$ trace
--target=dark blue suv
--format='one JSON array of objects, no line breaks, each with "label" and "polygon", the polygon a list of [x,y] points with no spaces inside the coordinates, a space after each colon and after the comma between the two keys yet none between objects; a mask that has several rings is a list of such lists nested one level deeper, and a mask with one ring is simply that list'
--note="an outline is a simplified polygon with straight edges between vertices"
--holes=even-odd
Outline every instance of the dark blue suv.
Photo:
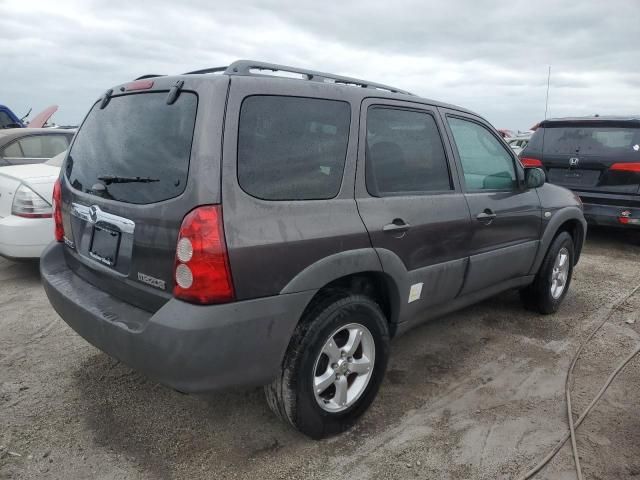
[{"label": "dark blue suv", "polygon": [[12,110],[5,106],[0,104],[0,129],[11,128],[21,128],[25,126],[21,120]]}]

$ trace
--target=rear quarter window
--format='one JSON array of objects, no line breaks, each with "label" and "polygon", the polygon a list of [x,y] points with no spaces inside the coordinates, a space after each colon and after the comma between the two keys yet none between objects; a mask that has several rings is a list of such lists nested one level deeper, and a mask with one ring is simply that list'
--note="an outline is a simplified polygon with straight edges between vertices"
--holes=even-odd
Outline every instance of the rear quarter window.
[{"label": "rear quarter window", "polygon": [[241,108],[238,141],[238,181],[242,189],[252,196],[267,200],[308,200],[333,198],[339,193],[343,175],[349,134],[351,109],[347,102],[322,99],[278,96],[252,96],[245,99]]},{"label": "rear quarter window", "polygon": [[93,107],[77,134],[68,156],[65,169],[66,175],[73,188],[109,199],[136,204],[154,203],[176,197],[184,191],[186,186],[197,107],[197,95],[183,90],[173,105],[166,105],[167,92],[140,93],[113,97],[104,109],[100,109],[98,103]]}]

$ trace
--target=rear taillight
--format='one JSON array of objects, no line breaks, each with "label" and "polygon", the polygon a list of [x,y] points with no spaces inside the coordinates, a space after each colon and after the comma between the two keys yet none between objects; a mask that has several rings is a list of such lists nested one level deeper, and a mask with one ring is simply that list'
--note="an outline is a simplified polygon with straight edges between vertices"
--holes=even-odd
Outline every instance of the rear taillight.
[{"label": "rear taillight", "polygon": [[61,206],[62,202],[61,193],[61,185],[59,178],[54,185],[52,202],[53,206],[54,232],[56,242],[64,242],[64,229],[62,219],[62,215]]},{"label": "rear taillight", "polygon": [[611,165],[610,170],[614,171],[631,172],[636,172],[640,173],[640,162],[626,162],[624,163],[615,163]]},{"label": "rear taillight", "polygon": [[543,165],[541,161],[539,159],[531,157],[521,157],[520,160],[523,166],[526,167],[542,167]]},{"label": "rear taillight", "polygon": [[177,243],[174,276],[175,283],[174,290],[174,297],[190,302],[200,304],[223,303],[233,300],[234,292],[223,228],[222,210],[219,205],[198,207],[187,214],[182,223]]},{"label": "rear taillight", "polygon": [[631,215],[632,214],[630,210],[625,210],[620,212],[618,219],[619,223],[623,224],[624,225],[639,225],[640,223],[640,218],[632,218]]},{"label": "rear taillight", "polygon": [[50,203],[45,200],[28,186],[21,184],[15,193],[11,211],[12,215],[27,218],[51,218],[52,214],[52,207]]}]

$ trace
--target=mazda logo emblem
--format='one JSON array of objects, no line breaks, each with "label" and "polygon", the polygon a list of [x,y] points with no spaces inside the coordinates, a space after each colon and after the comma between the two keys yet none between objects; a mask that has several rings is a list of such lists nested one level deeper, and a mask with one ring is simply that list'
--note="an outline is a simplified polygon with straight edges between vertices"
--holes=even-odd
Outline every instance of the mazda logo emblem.
[{"label": "mazda logo emblem", "polygon": [[97,219],[98,207],[96,206],[91,206],[89,209],[89,214],[92,221],[93,222],[95,223]]},{"label": "mazda logo emblem", "polygon": [[569,164],[572,168],[573,167],[577,166],[579,162],[579,158],[575,157],[573,157],[569,159]]}]

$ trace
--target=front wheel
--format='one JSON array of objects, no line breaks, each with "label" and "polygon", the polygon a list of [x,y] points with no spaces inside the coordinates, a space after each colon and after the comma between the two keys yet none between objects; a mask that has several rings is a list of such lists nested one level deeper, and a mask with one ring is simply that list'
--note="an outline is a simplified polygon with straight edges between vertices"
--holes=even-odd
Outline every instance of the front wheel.
[{"label": "front wheel", "polygon": [[367,296],[345,292],[335,292],[322,299],[302,319],[291,341],[284,360],[281,373],[276,380],[265,388],[267,399],[272,410],[280,417],[308,436],[316,439],[339,433],[349,428],[367,409],[375,398],[386,368],[389,346],[389,335],[387,321],[379,306]]},{"label": "front wheel", "polygon": [[557,311],[568,291],[572,276],[574,261],[574,247],[573,240],[570,234],[566,232],[560,232],[553,241],[532,284],[521,291],[521,297],[526,307],[547,315]]}]

